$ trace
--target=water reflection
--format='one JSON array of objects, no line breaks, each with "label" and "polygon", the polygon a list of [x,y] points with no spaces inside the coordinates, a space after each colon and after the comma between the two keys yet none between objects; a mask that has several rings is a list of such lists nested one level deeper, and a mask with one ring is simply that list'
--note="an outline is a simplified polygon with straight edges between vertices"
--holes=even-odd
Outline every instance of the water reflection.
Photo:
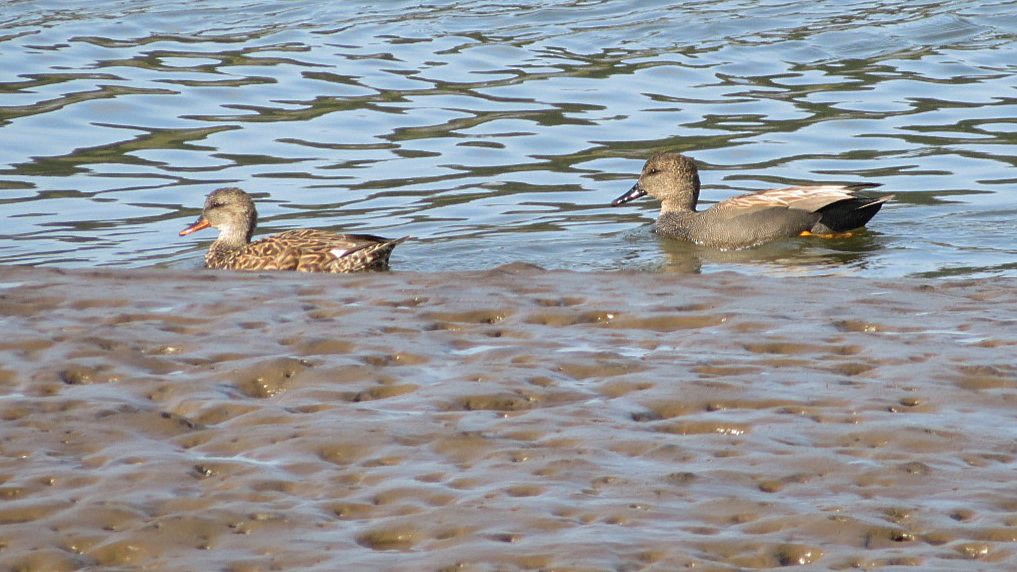
[{"label": "water reflection", "polygon": [[[262,230],[306,226],[419,236],[392,265],[411,270],[486,268],[492,258],[510,257],[552,268],[672,268],[671,247],[636,253],[602,237],[635,228],[653,216],[651,204],[621,216],[606,204],[653,150],[686,151],[704,166],[704,192],[717,199],[770,186],[827,181],[874,180],[899,197],[873,224],[883,246],[844,262],[789,243],[785,257],[804,257],[799,271],[839,263],[841,271],[882,276],[928,273],[1010,274],[1015,228],[1002,224],[990,237],[963,222],[972,212],[988,216],[1012,202],[1016,22],[1000,15],[1005,3],[777,4],[728,0],[691,4],[662,1],[631,6],[608,2],[415,4],[286,3],[256,2],[240,6],[214,0],[200,4],[135,2],[103,6],[68,1],[59,12],[30,2],[8,5],[0,44],[0,128],[8,145],[0,150],[0,195],[5,221],[0,262],[76,266],[191,265],[195,246],[176,241],[174,231],[207,192],[228,182],[272,198]],[[774,271],[768,254],[759,252],[742,261],[708,253],[698,258],[700,270]],[[484,250],[484,257],[448,255]]]},{"label": "water reflection", "polygon": [[854,274],[865,271],[872,258],[885,248],[888,238],[879,233],[863,229],[854,232],[851,237],[830,239],[814,237],[793,239],[769,243],[750,249],[724,251],[699,246],[682,241],[656,236],[649,225],[608,237],[622,246],[618,250],[629,253],[628,263],[645,270],[684,274],[722,269],[742,272],[778,275],[814,275]]}]

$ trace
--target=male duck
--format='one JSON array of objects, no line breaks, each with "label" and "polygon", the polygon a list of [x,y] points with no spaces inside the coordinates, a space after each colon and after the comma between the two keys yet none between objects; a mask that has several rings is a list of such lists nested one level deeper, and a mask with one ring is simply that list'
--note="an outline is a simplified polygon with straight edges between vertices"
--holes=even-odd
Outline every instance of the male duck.
[{"label": "male duck", "polygon": [[257,214],[253,201],[247,193],[238,188],[219,188],[207,196],[202,214],[197,220],[178,233],[183,236],[208,227],[218,228],[219,234],[204,258],[207,268],[251,271],[274,270],[292,270],[310,272],[346,273],[369,270],[383,270],[387,268],[390,254],[394,248],[409,237],[392,240],[367,234],[336,234],[331,232],[309,229],[290,230],[261,239],[252,243],[250,239],[257,222]]},{"label": "male duck", "polygon": [[698,170],[692,159],[675,152],[664,152],[652,156],[645,164],[637,183],[627,192],[612,202],[612,206],[618,206],[648,194],[661,201],[660,215],[654,226],[655,232],[664,236],[689,241],[700,245],[727,250],[746,248],[789,237],[843,233],[865,225],[893,195],[878,197],[865,194],[862,190],[879,186],[876,182],[845,185],[794,186],[751,193],[724,200],[703,211],[696,211],[700,188]]}]

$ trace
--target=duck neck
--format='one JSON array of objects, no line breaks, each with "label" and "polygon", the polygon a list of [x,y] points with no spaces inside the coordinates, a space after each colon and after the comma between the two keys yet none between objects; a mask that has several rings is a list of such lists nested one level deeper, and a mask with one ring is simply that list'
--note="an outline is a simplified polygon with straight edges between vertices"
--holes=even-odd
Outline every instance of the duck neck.
[{"label": "duck neck", "polygon": [[695,213],[700,191],[700,181],[697,173],[692,173],[690,177],[679,182],[677,188],[673,189],[673,192],[667,194],[661,201],[661,213]]},{"label": "duck neck", "polygon": [[244,224],[225,226],[221,227],[219,235],[210,248],[210,251],[223,253],[242,248],[249,244],[255,225],[255,221],[248,221]]},{"label": "duck neck", "polygon": [[692,213],[696,212],[696,198],[691,198],[687,196],[681,196],[683,197],[670,198],[666,199],[661,202],[661,214],[680,213]]}]

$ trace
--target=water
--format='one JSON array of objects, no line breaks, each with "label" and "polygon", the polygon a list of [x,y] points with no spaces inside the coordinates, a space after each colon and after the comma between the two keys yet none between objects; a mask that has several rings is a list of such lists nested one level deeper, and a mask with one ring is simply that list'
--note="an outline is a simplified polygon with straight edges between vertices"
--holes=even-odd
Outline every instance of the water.
[{"label": "water", "polygon": [[[1017,139],[1017,13],[1011,2],[724,2],[371,2],[6,2],[0,10],[0,153],[0,263],[63,267],[196,268],[211,235],[178,238],[175,233],[195,216],[206,192],[225,184],[238,185],[256,194],[263,233],[300,226],[415,236],[392,256],[394,269],[428,271],[483,269],[514,260],[572,270],[714,271],[732,269],[751,274],[854,274],[868,277],[1017,275],[1014,158]],[[610,208],[608,202],[630,186],[648,154],[662,148],[685,151],[702,164],[706,201],[771,186],[819,181],[875,181],[897,196],[858,237],[842,241],[797,240],[745,253],[721,254],[655,238],[646,229],[657,207],[649,199],[627,208]]]},{"label": "water", "polygon": [[[1017,369],[1015,150],[1017,139],[1017,13],[1012,2],[592,2],[278,2],[68,1],[0,3],[0,402],[0,569],[331,570],[740,570],[799,565],[839,570],[910,565],[921,570],[1014,569]],[[632,183],[647,155],[662,148],[686,152],[700,162],[707,201],[771,186],[822,181],[874,181],[897,196],[859,235],[843,240],[795,239],[740,252],[710,251],[655,237],[647,230],[657,205],[607,206]],[[177,237],[213,188],[239,184],[256,196],[264,232],[306,226],[416,237],[395,250],[392,272],[337,276],[199,271],[211,233]]]}]

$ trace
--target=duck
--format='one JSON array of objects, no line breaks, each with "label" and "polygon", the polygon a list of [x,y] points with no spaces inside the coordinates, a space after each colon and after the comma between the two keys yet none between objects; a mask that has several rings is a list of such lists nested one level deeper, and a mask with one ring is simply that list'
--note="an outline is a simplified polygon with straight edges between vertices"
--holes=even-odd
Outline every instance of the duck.
[{"label": "duck", "polygon": [[827,184],[778,188],[741,195],[721,201],[702,211],[696,210],[700,192],[700,180],[696,163],[689,157],[677,152],[663,152],[652,155],[645,163],[638,179],[631,189],[613,201],[611,206],[619,206],[648,195],[660,201],[662,209],[652,229],[659,235],[721,250],[739,250],[782,239],[803,236],[817,236],[827,238],[847,238],[852,231],[866,225],[894,195],[874,196],[866,191],[881,185],[877,183],[865,182],[845,185]]},{"label": "duck", "polygon": [[315,229],[293,229],[250,242],[257,223],[257,214],[254,202],[248,193],[237,187],[223,187],[215,190],[207,196],[202,213],[194,222],[179,232],[181,237],[209,227],[219,229],[219,234],[204,257],[205,266],[211,269],[246,271],[288,270],[306,272],[346,273],[387,269],[391,252],[395,247],[410,237],[390,239],[368,234],[341,234]]}]

